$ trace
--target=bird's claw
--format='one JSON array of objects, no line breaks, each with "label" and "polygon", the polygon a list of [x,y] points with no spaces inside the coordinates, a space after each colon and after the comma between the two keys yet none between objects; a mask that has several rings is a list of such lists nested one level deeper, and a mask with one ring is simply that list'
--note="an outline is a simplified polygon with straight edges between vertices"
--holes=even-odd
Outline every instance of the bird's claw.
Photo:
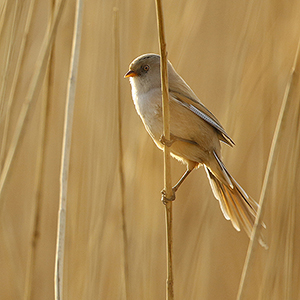
[{"label": "bird's claw", "polygon": [[167,140],[165,136],[163,135],[162,134],[159,140],[163,145],[167,145],[165,146],[171,147],[174,142],[174,140],[170,139],[171,140]]},{"label": "bird's claw", "polygon": [[174,201],[176,197],[175,194],[175,192],[172,188],[172,194],[170,198],[167,198],[166,193],[167,192],[163,189],[161,192],[162,195],[161,200],[164,205],[168,204],[167,203],[167,202],[172,201]]}]

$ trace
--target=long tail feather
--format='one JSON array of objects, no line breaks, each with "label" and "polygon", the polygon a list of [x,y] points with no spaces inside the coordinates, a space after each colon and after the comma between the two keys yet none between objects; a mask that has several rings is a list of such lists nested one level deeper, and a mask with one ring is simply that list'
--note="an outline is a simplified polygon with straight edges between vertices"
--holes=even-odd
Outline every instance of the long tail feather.
[{"label": "long tail feather", "polygon": [[[236,181],[229,173],[222,162],[217,155],[218,154],[213,153],[216,158],[216,163],[220,166],[216,171],[212,170],[210,166],[203,165],[207,174],[213,193],[215,197],[219,202],[222,211],[225,218],[228,220],[230,219],[233,226],[236,230],[240,231],[240,229],[242,226],[250,239],[257,212],[258,205],[241,187]],[[267,247],[261,235],[259,242],[262,246],[266,248]],[[261,225],[265,228],[265,223]],[[219,170],[222,170],[222,173],[220,174]],[[227,176],[223,176],[225,172]]]}]

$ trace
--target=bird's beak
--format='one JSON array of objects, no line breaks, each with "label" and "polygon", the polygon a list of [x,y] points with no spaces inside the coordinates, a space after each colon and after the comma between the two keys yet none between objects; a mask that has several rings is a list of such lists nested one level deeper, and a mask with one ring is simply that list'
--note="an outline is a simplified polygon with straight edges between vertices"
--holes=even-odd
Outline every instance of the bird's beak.
[{"label": "bird's beak", "polygon": [[137,73],[132,70],[129,70],[124,76],[124,78],[133,77],[137,76]]}]

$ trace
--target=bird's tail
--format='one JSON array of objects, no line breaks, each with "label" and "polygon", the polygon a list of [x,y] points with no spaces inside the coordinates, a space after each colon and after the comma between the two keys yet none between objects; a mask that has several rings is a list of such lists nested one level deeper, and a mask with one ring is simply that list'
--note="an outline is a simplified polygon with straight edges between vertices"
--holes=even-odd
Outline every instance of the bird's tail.
[{"label": "bird's tail", "polygon": [[[227,220],[230,220],[235,229],[239,231],[242,226],[250,239],[252,230],[255,220],[258,208],[258,204],[250,197],[229,173],[220,159],[214,151],[215,162],[214,167],[204,165],[212,190],[215,197],[219,202],[224,216]],[[259,241],[262,246],[267,247],[261,235]],[[263,223],[262,227],[266,227]]]}]

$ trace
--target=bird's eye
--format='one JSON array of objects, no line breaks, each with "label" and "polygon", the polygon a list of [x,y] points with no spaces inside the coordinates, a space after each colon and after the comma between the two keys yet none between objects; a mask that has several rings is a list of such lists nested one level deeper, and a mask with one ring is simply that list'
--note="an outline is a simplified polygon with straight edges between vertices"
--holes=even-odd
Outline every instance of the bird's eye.
[{"label": "bird's eye", "polygon": [[143,70],[147,72],[150,68],[149,65],[145,65],[143,68]]}]

